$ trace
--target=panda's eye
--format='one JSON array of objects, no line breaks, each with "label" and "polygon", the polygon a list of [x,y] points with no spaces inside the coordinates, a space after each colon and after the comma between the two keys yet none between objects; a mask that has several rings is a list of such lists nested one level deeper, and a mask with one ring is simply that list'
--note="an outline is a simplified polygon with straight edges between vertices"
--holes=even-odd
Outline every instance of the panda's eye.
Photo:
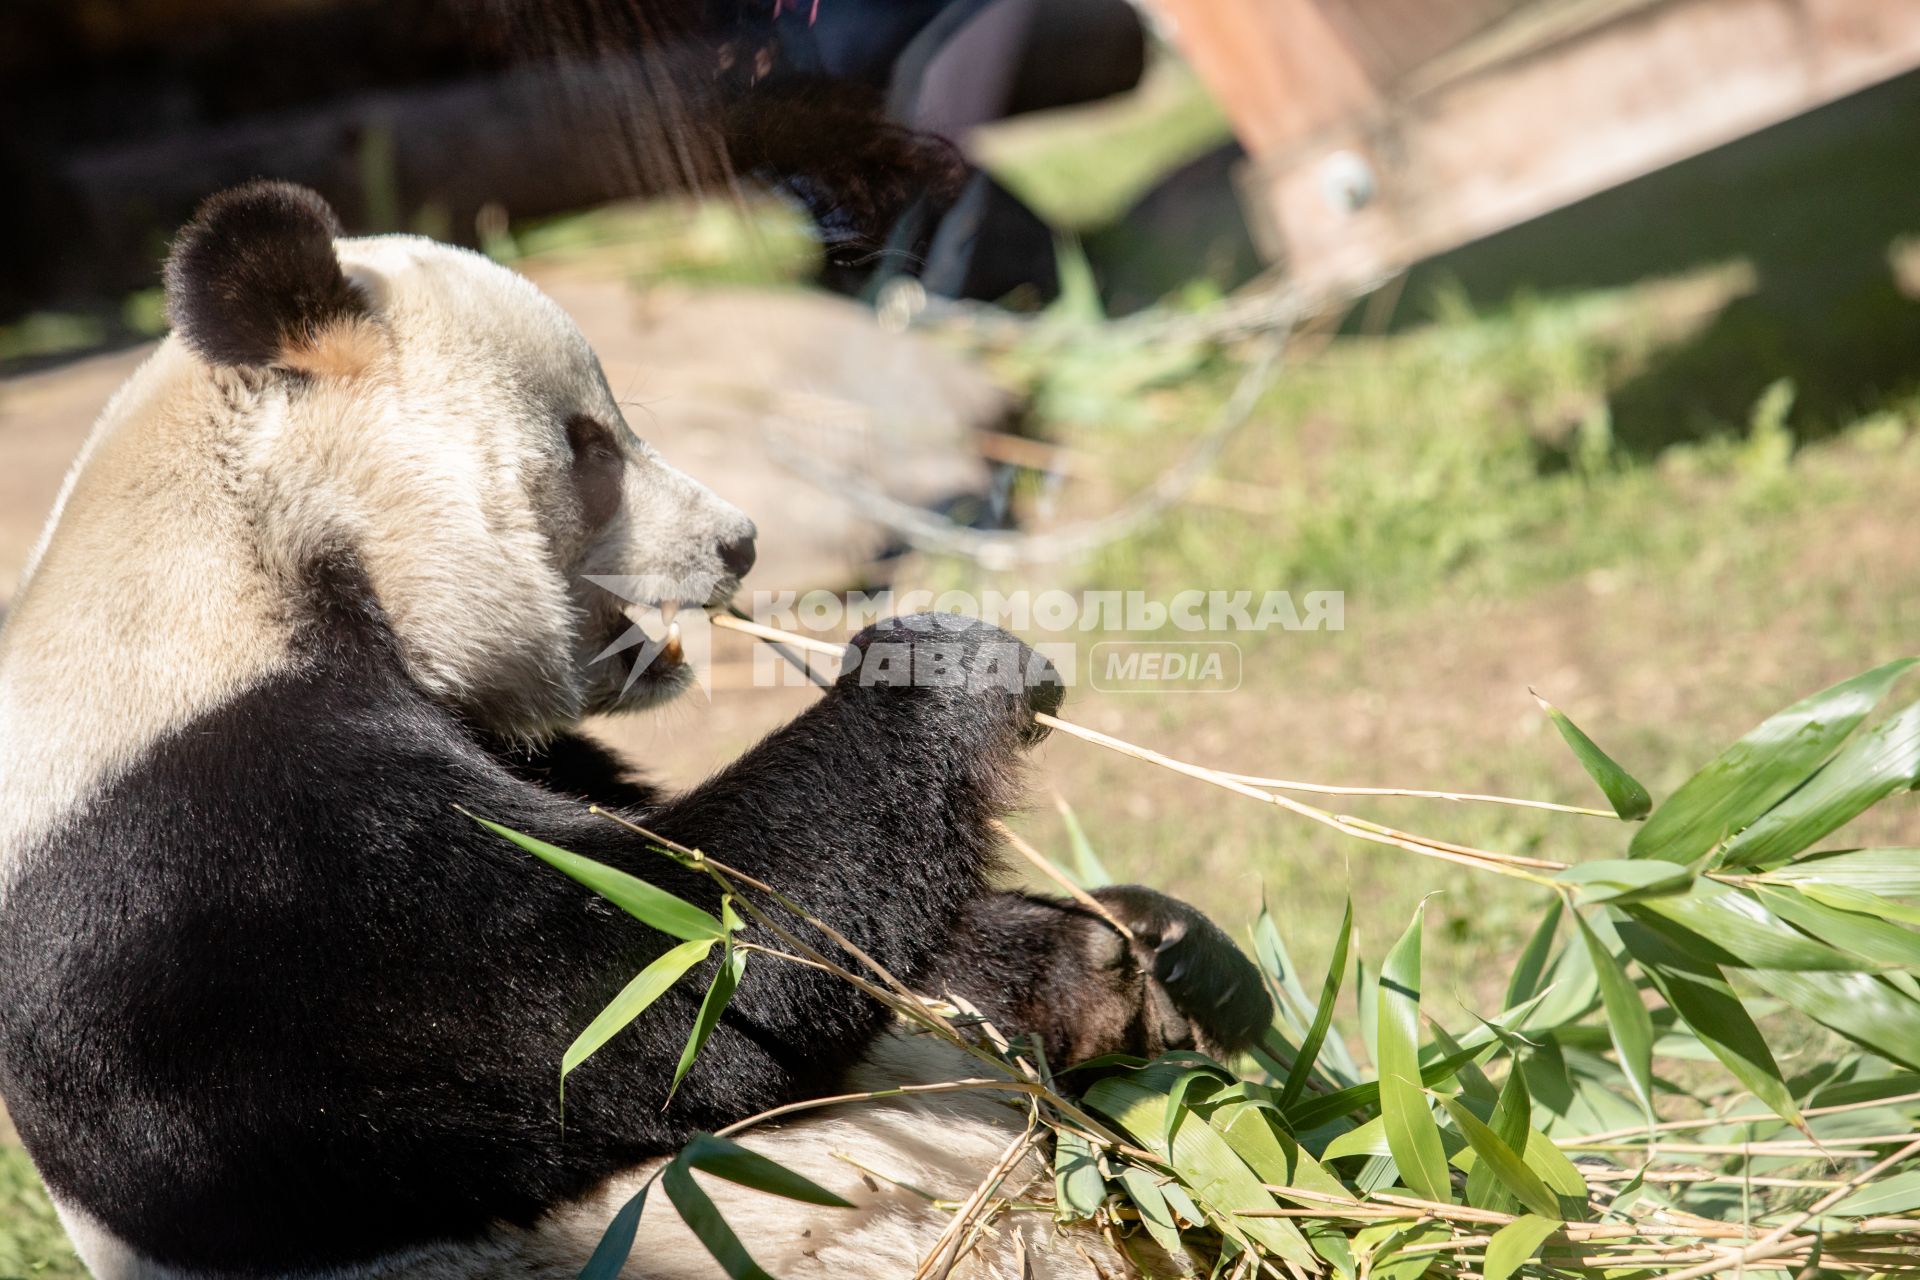
[{"label": "panda's eye", "polygon": [[619,452],[610,427],[587,415],[576,414],[569,417],[566,424],[566,436],[577,466],[584,459],[618,459]]},{"label": "panda's eye", "polygon": [[572,477],[585,520],[591,527],[603,524],[618,511],[621,499],[621,474],[623,459],[610,427],[588,416],[575,414],[566,422],[566,435],[572,454]]}]

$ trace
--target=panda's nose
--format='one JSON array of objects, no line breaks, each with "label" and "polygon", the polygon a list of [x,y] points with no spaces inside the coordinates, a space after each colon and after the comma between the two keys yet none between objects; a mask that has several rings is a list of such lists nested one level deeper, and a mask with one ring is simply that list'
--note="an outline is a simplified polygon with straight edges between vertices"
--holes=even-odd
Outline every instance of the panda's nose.
[{"label": "panda's nose", "polygon": [[743,579],[757,561],[754,535],[750,533],[722,544],[718,549],[720,559],[730,574],[736,579]]}]

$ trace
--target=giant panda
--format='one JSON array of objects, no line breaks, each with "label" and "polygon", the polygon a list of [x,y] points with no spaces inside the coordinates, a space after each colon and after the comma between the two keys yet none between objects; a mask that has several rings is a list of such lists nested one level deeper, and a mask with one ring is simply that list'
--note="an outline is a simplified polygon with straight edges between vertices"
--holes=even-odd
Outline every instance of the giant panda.
[{"label": "giant panda", "polygon": [[[628,621],[588,574],[656,583],[662,603],[718,607],[753,563],[753,524],[630,432],[586,343],[562,312],[522,278],[476,254],[410,236],[344,239],[324,201],[300,187],[260,182],[214,197],[178,237],[165,270],[172,333],[112,399],[73,467],[0,636],[0,1093],[83,1259],[97,1277],[572,1276],[627,1193],[691,1136],[802,1098],[973,1073],[832,977],[798,965],[756,964],[680,1090],[666,1090],[704,980],[699,970],[571,1075],[562,1110],[557,1069],[569,1040],[668,940],[473,823],[463,809],[624,869],[713,909],[717,890],[588,807],[624,810],[665,836],[712,852],[808,906],[911,985],[966,998],[1004,1029],[1039,1036],[1054,1064],[1189,1045],[1229,1053],[1267,1023],[1258,974],[1216,927],[1181,903],[1137,887],[1102,891],[1135,942],[1073,904],[993,890],[992,818],[1016,801],[1020,763],[1057,684],[858,679],[859,656],[882,642],[950,671],[1015,641],[992,627],[893,621],[856,636],[851,669],[808,711],[688,794],[663,796],[577,729],[582,716],[655,706],[690,679],[673,644],[594,662]],[[783,1278],[909,1275],[950,1218],[924,1196],[963,1198],[1005,1148],[1018,1117],[983,1092],[839,1107],[750,1132],[746,1141],[855,1202],[828,1210],[717,1187],[716,1197],[762,1265]],[[1062,1240],[1030,1213],[982,1240],[956,1275],[1088,1277],[1127,1270],[1101,1239]],[[719,1274],[667,1204],[653,1197],[627,1272],[656,1279]],[[1008,1185],[1045,1175],[1031,1158]]]}]

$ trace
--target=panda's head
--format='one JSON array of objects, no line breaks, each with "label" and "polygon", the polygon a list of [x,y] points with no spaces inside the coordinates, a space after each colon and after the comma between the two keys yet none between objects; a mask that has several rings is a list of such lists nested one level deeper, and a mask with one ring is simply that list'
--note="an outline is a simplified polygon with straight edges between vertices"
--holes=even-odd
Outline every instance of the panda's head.
[{"label": "panda's head", "polygon": [[[168,307],[177,335],[239,419],[233,439],[245,485],[254,490],[257,549],[269,574],[286,583],[327,555],[347,556],[364,574],[416,680],[492,732],[532,739],[589,713],[630,709],[669,698],[691,680],[677,644],[638,644],[601,657],[631,626],[625,611],[649,605],[708,607],[724,602],[753,562],[754,525],[739,511],[666,463],[628,428],[594,354],[567,315],[523,278],[479,255],[411,236],[340,239],[334,213],[310,190],[258,182],[212,198],[178,238],[166,270]],[[622,579],[618,594],[592,580]]]}]

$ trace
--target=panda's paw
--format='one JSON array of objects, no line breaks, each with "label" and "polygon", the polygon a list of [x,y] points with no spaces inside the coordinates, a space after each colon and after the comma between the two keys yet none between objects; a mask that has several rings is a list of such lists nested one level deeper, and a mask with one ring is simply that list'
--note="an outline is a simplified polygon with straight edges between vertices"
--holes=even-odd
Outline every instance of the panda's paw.
[{"label": "panda's paw", "polygon": [[882,620],[853,636],[837,685],[843,689],[871,691],[897,704],[920,706],[940,721],[940,730],[964,737],[971,731],[989,741],[1011,735],[1011,743],[1027,747],[1046,737],[1047,729],[1035,719],[1035,713],[1055,713],[1063,700],[1064,684],[1054,664],[1015,636],[991,624],[958,614],[923,613]]},{"label": "panda's paw", "polygon": [[1171,1023],[1160,1037],[1168,1047],[1192,1044],[1217,1057],[1234,1055],[1257,1041],[1272,1021],[1272,1004],[1258,969],[1217,925],[1187,903],[1143,886],[1125,885],[1096,889],[1092,895],[1132,932],[1134,959],[1150,982],[1148,1019]]}]

